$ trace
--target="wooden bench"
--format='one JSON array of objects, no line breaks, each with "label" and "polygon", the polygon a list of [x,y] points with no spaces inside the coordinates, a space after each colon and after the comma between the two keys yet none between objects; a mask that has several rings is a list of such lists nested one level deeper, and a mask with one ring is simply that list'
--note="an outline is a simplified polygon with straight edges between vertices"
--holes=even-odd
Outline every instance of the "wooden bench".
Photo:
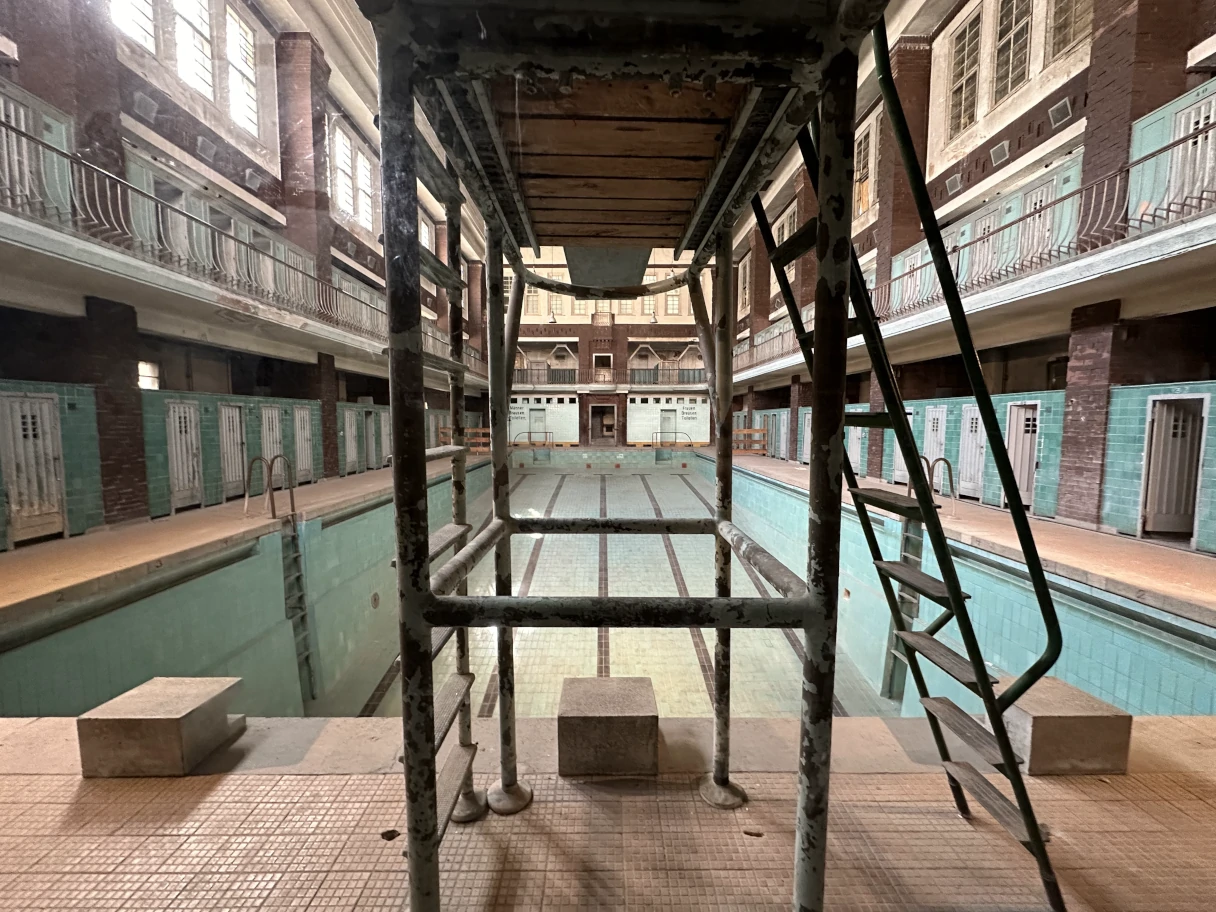
[{"label": "wooden bench", "polygon": [[184,776],[215,750],[240,735],[245,729],[245,716],[229,716],[228,705],[242,679],[234,677],[171,678],[158,676],[76,718],[83,776],[91,778]]}]

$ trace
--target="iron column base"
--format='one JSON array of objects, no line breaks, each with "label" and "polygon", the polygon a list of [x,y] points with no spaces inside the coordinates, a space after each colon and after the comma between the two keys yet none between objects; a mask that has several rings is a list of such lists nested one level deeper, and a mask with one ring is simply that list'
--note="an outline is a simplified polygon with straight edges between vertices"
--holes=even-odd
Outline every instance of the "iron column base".
[{"label": "iron column base", "polygon": [[724,810],[735,809],[742,806],[747,800],[747,795],[743,788],[730,781],[724,784],[715,783],[712,773],[701,780],[699,787],[699,794],[706,803],[715,808]]},{"label": "iron column base", "polygon": [[486,816],[489,808],[486,790],[474,790],[468,793],[462,793],[458,799],[450,819],[456,823],[470,823],[481,819]]},{"label": "iron column base", "polygon": [[530,786],[520,782],[508,787],[503,787],[501,780],[497,780],[490,788],[488,794],[489,808],[499,815],[513,815],[525,809],[532,802],[533,792]]}]

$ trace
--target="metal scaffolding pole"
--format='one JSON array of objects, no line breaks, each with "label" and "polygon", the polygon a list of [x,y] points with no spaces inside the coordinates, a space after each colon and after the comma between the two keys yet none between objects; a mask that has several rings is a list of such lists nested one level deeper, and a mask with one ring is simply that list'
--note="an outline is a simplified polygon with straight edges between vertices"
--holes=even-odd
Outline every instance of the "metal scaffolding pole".
[{"label": "metal scaffolding pole", "polygon": [[[732,520],[733,440],[732,417],[732,373],[730,369],[736,309],[734,296],[732,235],[729,229],[722,229],[716,239],[713,293],[713,302],[716,421],[716,492],[715,523],[728,523]],[[721,627],[716,630],[714,661],[714,753],[712,774],[701,783],[700,794],[709,805],[722,809],[738,808],[747,799],[744,790],[730,780],[730,738],[731,628]],[[731,593],[731,545],[722,533],[715,535],[715,595],[728,598]]]},{"label": "metal scaffolding pole", "polygon": [[[495,519],[501,519],[510,529],[509,418],[509,389],[514,363],[514,352],[507,350],[504,320],[502,235],[500,226],[491,223],[487,228],[486,266],[488,279],[488,339],[493,510]],[[514,814],[526,808],[532,800],[532,788],[518,781],[514,700],[513,630],[506,624],[497,627],[500,747],[500,779],[489,789],[488,800],[491,809],[499,814]],[[494,554],[496,595],[510,597],[512,593],[511,536],[505,535],[497,543]],[[517,299],[513,289],[512,304]]]},{"label": "metal scaffolding pole", "polygon": [[[454,371],[449,375],[451,444],[462,449],[453,456],[451,474],[452,524],[467,526],[467,512],[465,428],[465,392],[463,371]],[[459,798],[450,818],[457,823],[468,823],[482,818],[488,811],[486,792],[475,790],[471,767],[465,777]],[[451,361],[463,365],[464,334],[463,311],[463,291],[458,288],[449,288],[448,293],[448,323]],[[445,201],[447,228],[446,263],[459,273],[461,253],[462,204],[460,198]],[[471,704],[467,693],[461,703],[458,721],[459,744],[466,747],[473,746]],[[456,674],[468,676],[470,672],[469,637],[467,626],[456,630],[457,662]],[[468,532],[463,532],[455,539],[453,552],[457,554],[468,544]],[[468,595],[466,573],[457,588],[457,595]],[[453,166],[449,163],[447,170],[450,177],[459,185]]]},{"label": "metal scaffolding pole", "polygon": [[854,128],[858,56],[854,49],[839,44],[826,66],[820,109],[822,137],[818,191],[819,227],[817,250],[818,279],[815,296],[808,524],[808,610],[805,617],[806,657],[804,665],[794,897],[793,908],[799,912],[822,912],[824,906],[830,765],[840,551],[844,419],[854,157]]},{"label": "metal scaffolding pole", "polygon": [[423,342],[418,230],[418,209],[413,88],[414,62],[409,51],[397,44],[381,40],[379,51],[380,114],[385,262],[387,267],[387,309],[398,598],[410,907],[417,912],[438,912],[440,906],[433,683],[431,656],[431,627],[422,616],[422,605],[431,597],[430,588],[425,441],[419,430],[424,426]]}]

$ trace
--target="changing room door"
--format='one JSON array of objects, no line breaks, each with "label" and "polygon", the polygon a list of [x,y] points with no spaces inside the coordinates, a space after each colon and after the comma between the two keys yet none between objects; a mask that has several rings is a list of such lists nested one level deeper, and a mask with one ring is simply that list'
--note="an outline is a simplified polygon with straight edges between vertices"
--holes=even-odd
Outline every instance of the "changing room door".
[{"label": "changing room door", "polygon": [[244,491],[244,475],[246,470],[244,421],[241,405],[223,405],[219,406],[222,482],[224,498],[242,495]]},{"label": "changing room door", "polygon": [[982,498],[983,472],[985,449],[985,440],[977,405],[964,405],[962,413],[962,425],[960,439],[960,460],[958,470],[958,492],[960,496]]},{"label": "changing room door", "polygon": [[[261,410],[262,456],[269,461],[273,461],[275,456],[283,455],[281,423],[281,413],[278,406],[264,405]],[[274,464],[274,471],[272,477],[272,486],[277,487],[282,487],[284,480],[281,460]]]},{"label": "changing room door", "polygon": [[[893,435],[891,439],[894,447],[893,458],[893,482],[899,484],[906,484],[909,479],[906,463],[902,451]],[[906,413],[911,420],[912,410],[908,409]]]},{"label": "changing room door", "polygon": [[664,409],[660,411],[659,443],[671,444],[675,442],[676,434],[676,415],[677,413],[675,409]]},{"label": "changing room door", "polygon": [[789,448],[789,413],[787,409],[779,415],[778,451],[775,454],[777,458],[788,460]]},{"label": "changing room door", "polygon": [[1193,535],[1195,519],[1195,504],[1199,472],[1201,442],[1203,438],[1203,401],[1199,399],[1154,401],[1150,437],[1143,527],[1145,532]]},{"label": "changing room door", "polygon": [[542,408],[538,409],[529,409],[528,442],[532,444],[544,443],[546,438],[546,410]]},{"label": "changing room door", "polygon": [[380,413],[380,418],[381,436],[384,459],[386,462],[391,458],[392,454],[391,426],[390,411],[386,410]]},{"label": "changing room door", "polygon": [[810,460],[811,434],[811,414],[809,411],[803,416],[802,427],[802,433],[800,441],[800,461],[805,464],[809,464]]},{"label": "changing room door", "polygon": [[1037,461],[1038,404],[1020,404],[1010,406],[1007,443],[1012,465],[1022,500],[1028,508],[1032,505]]},{"label": "changing room door", "polygon": [[[858,427],[851,427],[847,429],[847,452],[854,472],[860,472],[861,456],[861,446],[862,428]],[[809,450],[809,436],[805,442],[805,448]]]},{"label": "changing room door", "polygon": [[[924,454],[931,466],[935,460],[945,456],[945,446],[946,406],[932,406],[926,408],[926,416]],[[939,464],[934,469],[932,483],[935,490],[942,491],[947,475],[944,465]]]},{"label": "changing room door", "polygon": [[53,395],[20,395],[0,394],[0,468],[7,496],[9,538],[11,542],[65,532],[60,429],[57,397]]},{"label": "changing room door", "polygon": [[295,406],[293,410],[293,417],[295,448],[295,475],[297,484],[313,480],[313,446],[311,417],[312,413],[310,406]]},{"label": "changing room door", "polygon": [[374,412],[364,412],[364,451],[366,455],[366,464],[368,469],[379,468],[380,464],[377,458],[376,433],[376,416]]},{"label": "changing room door", "polygon": [[345,409],[344,416],[345,464],[347,473],[354,473],[358,471],[358,454],[357,421],[356,413],[351,409]]},{"label": "changing room door", "polygon": [[167,406],[167,429],[168,437],[171,510],[202,503],[201,446],[199,408],[197,403],[169,402]]}]

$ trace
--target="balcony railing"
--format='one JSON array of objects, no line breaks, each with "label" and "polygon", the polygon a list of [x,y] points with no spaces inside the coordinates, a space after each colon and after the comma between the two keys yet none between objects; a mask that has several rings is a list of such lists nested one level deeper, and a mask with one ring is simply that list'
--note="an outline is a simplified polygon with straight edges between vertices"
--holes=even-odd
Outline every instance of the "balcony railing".
[{"label": "balcony railing", "polygon": [[[953,249],[950,256],[962,295],[968,295],[1135,237],[1157,231],[1190,217],[1216,209],[1216,122],[1134,161],[1118,171],[1097,180]],[[934,264],[931,260],[871,290],[875,311],[881,322],[894,320],[944,303]],[[794,334],[787,332],[735,353],[732,366],[737,371],[796,353],[799,349]]]},{"label": "balcony railing", "polygon": [[642,386],[661,386],[705,384],[704,368],[682,368],[654,367],[652,368],[633,368],[629,370],[629,381],[631,385]]},{"label": "balcony railing", "polygon": [[[56,148],[5,123],[0,123],[0,210],[121,250],[125,254],[202,280],[269,305],[328,324],[382,344],[387,342],[387,319],[382,295],[371,292],[364,301],[318,278],[299,265],[280,258],[142,190],[132,184]],[[446,336],[425,337],[424,349],[446,356],[449,352]],[[466,365],[483,376],[487,373],[480,354],[466,348]]]},{"label": "balcony railing", "polygon": [[704,368],[650,369],[618,369],[601,367],[588,369],[528,368],[516,368],[514,372],[514,382],[516,386],[540,386],[547,385],[564,386],[602,384],[634,386],[656,386],[705,385]]}]

